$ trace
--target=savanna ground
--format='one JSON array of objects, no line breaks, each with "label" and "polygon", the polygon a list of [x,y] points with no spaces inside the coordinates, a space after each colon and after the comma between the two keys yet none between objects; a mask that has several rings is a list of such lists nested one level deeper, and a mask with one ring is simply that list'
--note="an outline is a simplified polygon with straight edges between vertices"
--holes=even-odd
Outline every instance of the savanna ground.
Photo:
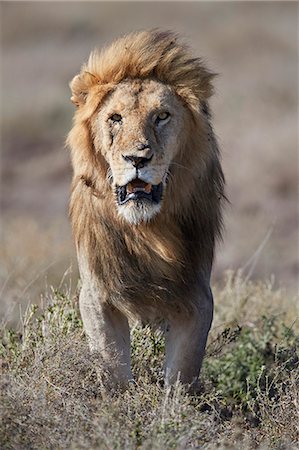
[{"label": "savanna ground", "polygon": [[[194,448],[286,448],[298,448],[298,182],[298,85],[298,2],[192,2],[188,3],[150,2],[1,2],[1,185],[0,299],[1,323],[1,421],[0,447],[9,449]],[[67,85],[93,47],[100,46],[126,31],[157,27],[176,29],[185,36],[198,55],[203,55],[210,67],[221,75],[215,80],[216,94],[212,101],[215,129],[220,142],[231,205],[227,208],[225,241],[218,247],[213,279],[215,295],[215,317],[202,374],[202,392],[195,396],[187,395],[180,384],[168,392],[162,385],[163,338],[147,329],[135,328],[132,355],[136,383],[126,394],[118,395],[103,391],[96,380],[93,357],[89,355],[77,307],[78,276],[67,216],[68,193],[71,174],[68,153],[63,147],[73,111]]]},{"label": "savanna ground", "polygon": [[244,280],[241,275],[229,273],[223,286],[216,290],[216,315],[201,378],[201,391],[196,395],[189,395],[179,383],[172,388],[163,388],[162,379],[163,337],[149,328],[137,326],[132,330],[132,361],[136,382],[126,393],[111,393],[99,384],[95,373],[96,355],[89,354],[77,307],[77,296],[72,297],[68,291],[50,290],[44,300],[43,309],[31,304],[18,332],[4,328],[1,342],[2,386],[0,448],[7,449],[167,449],[215,448],[226,449],[298,449],[299,427],[299,378],[298,363],[299,339],[295,305],[298,298],[290,299],[285,292],[274,290],[270,282],[255,284]]}]

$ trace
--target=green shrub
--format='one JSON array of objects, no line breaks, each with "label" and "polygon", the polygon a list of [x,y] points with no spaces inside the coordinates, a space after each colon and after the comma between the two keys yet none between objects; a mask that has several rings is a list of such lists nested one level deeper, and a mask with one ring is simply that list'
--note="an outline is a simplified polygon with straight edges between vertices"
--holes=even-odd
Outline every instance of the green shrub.
[{"label": "green shrub", "polygon": [[[258,411],[257,399],[260,391],[266,392],[270,400],[277,395],[276,385],[283,382],[284,378],[288,377],[290,372],[298,370],[298,358],[299,340],[294,331],[278,321],[278,317],[264,317],[255,325],[238,328],[234,335],[233,341],[223,345],[220,352],[215,356],[206,359],[203,373],[205,378],[209,380],[218,394],[227,401],[246,410],[250,409],[256,412]],[[223,334],[218,337],[218,341],[223,340]]]}]

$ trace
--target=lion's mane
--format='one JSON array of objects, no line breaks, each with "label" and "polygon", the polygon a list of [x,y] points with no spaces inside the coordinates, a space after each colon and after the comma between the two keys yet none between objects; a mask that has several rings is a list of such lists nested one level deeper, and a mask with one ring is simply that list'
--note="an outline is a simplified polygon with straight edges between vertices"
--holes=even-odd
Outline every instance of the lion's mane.
[{"label": "lion's mane", "polygon": [[[100,52],[94,51],[85,65],[71,83],[72,100],[77,106],[73,127],[67,140],[71,149],[74,172],[70,208],[70,214],[77,248],[86,255],[90,268],[98,277],[104,299],[128,315],[151,318],[163,316],[181,311],[188,311],[197,306],[192,293],[207,289],[214,252],[215,240],[221,235],[222,223],[221,212],[224,195],[224,179],[219,160],[219,154],[210,121],[210,115],[207,101],[213,91],[211,81],[214,75],[207,70],[199,58],[194,58],[187,47],[180,43],[175,33],[156,30],[130,34],[117,40],[109,47]],[[124,79],[143,79],[152,78],[170,86],[186,105],[190,113],[190,120],[183,135],[181,149],[171,167],[171,173],[161,212],[152,221],[134,226],[127,223],[118,215],[115,207],[112,190],[108,180],[109,168],[105,158],[94,148],[91,122],[104,99],[115,86]]]}]

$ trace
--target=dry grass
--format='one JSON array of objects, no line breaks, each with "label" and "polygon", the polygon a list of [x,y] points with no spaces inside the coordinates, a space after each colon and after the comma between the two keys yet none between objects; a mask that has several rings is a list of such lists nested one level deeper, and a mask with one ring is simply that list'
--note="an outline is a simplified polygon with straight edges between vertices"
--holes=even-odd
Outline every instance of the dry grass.
[{"label": "dry grass", "polygon": [[77,279],[77,265],[72,242],[70,226],[62,219],[38,222],[32,217],[12,217],[2,224],[0,237],[0,311],[1,323],[15,326],[29,304],[34,303],[40,304],[44,291],[51,285],[59,286],[63,281],[65,273],[72,272],[72,277],[67,276],[68,280]]},{"label": "dry grass", "polygon": [[114,393],[104,390],[97,381],[95,370],[96,357],[89,354],[77,307],[77,298],[51,290],[43,310],[33,306],[28,310],[18,333],[6,328],[2,331],[1,357],[2,371],[2,419],[0,445],[2,449],[137,449],[194,448],[295,449],[298,436],[298,375],[298,322],[295,323],[295,302],[288,299],[283,292],[272,290],[271,283],[257,284],[245,282],[240,275],[229,274],[226,281],[216,294],[216,317],[202,373],[202,392],[195,396],[188,395],[180,384],[169,390],[162,387],[162,360],[164,348],[163,337],[157,332],[138,326],[133,331],[132,361],[137,383],[124,393]]}]

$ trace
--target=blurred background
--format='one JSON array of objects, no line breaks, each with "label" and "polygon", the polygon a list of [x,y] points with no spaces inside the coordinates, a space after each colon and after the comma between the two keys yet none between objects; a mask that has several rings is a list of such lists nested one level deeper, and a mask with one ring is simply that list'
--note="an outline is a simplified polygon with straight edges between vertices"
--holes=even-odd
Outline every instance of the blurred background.
[{"label": "blurred background", "polygon": [[39,301],[42,294],[50,284],[58,287],[66,282],[76,287],[78,275],[67,212],[71,171],[68,150],[64,148],[64,141],[71,126],[73,111],[68,84],[94,47],[101,47],[123,33],[146,28],[159,27],[178,31],[193,48],[195,54],[203,57],[210,69],[220,74],[215,81],[216,93],[211,102],[214,118],[214,127],[222,150],[223,164],[227,182],[227,194],[231,203],[226,209],[224,241],[218,247],[213,276],[214,282],[222,279],[224,271],[242,269],[245,276],[255,279],[268,279],[294,293],[298,290],[298,74],[298,2],[40,2],[1,2],[1,175],[0,312],[4,321],[12,322],[20,318],[20,306]]}]

